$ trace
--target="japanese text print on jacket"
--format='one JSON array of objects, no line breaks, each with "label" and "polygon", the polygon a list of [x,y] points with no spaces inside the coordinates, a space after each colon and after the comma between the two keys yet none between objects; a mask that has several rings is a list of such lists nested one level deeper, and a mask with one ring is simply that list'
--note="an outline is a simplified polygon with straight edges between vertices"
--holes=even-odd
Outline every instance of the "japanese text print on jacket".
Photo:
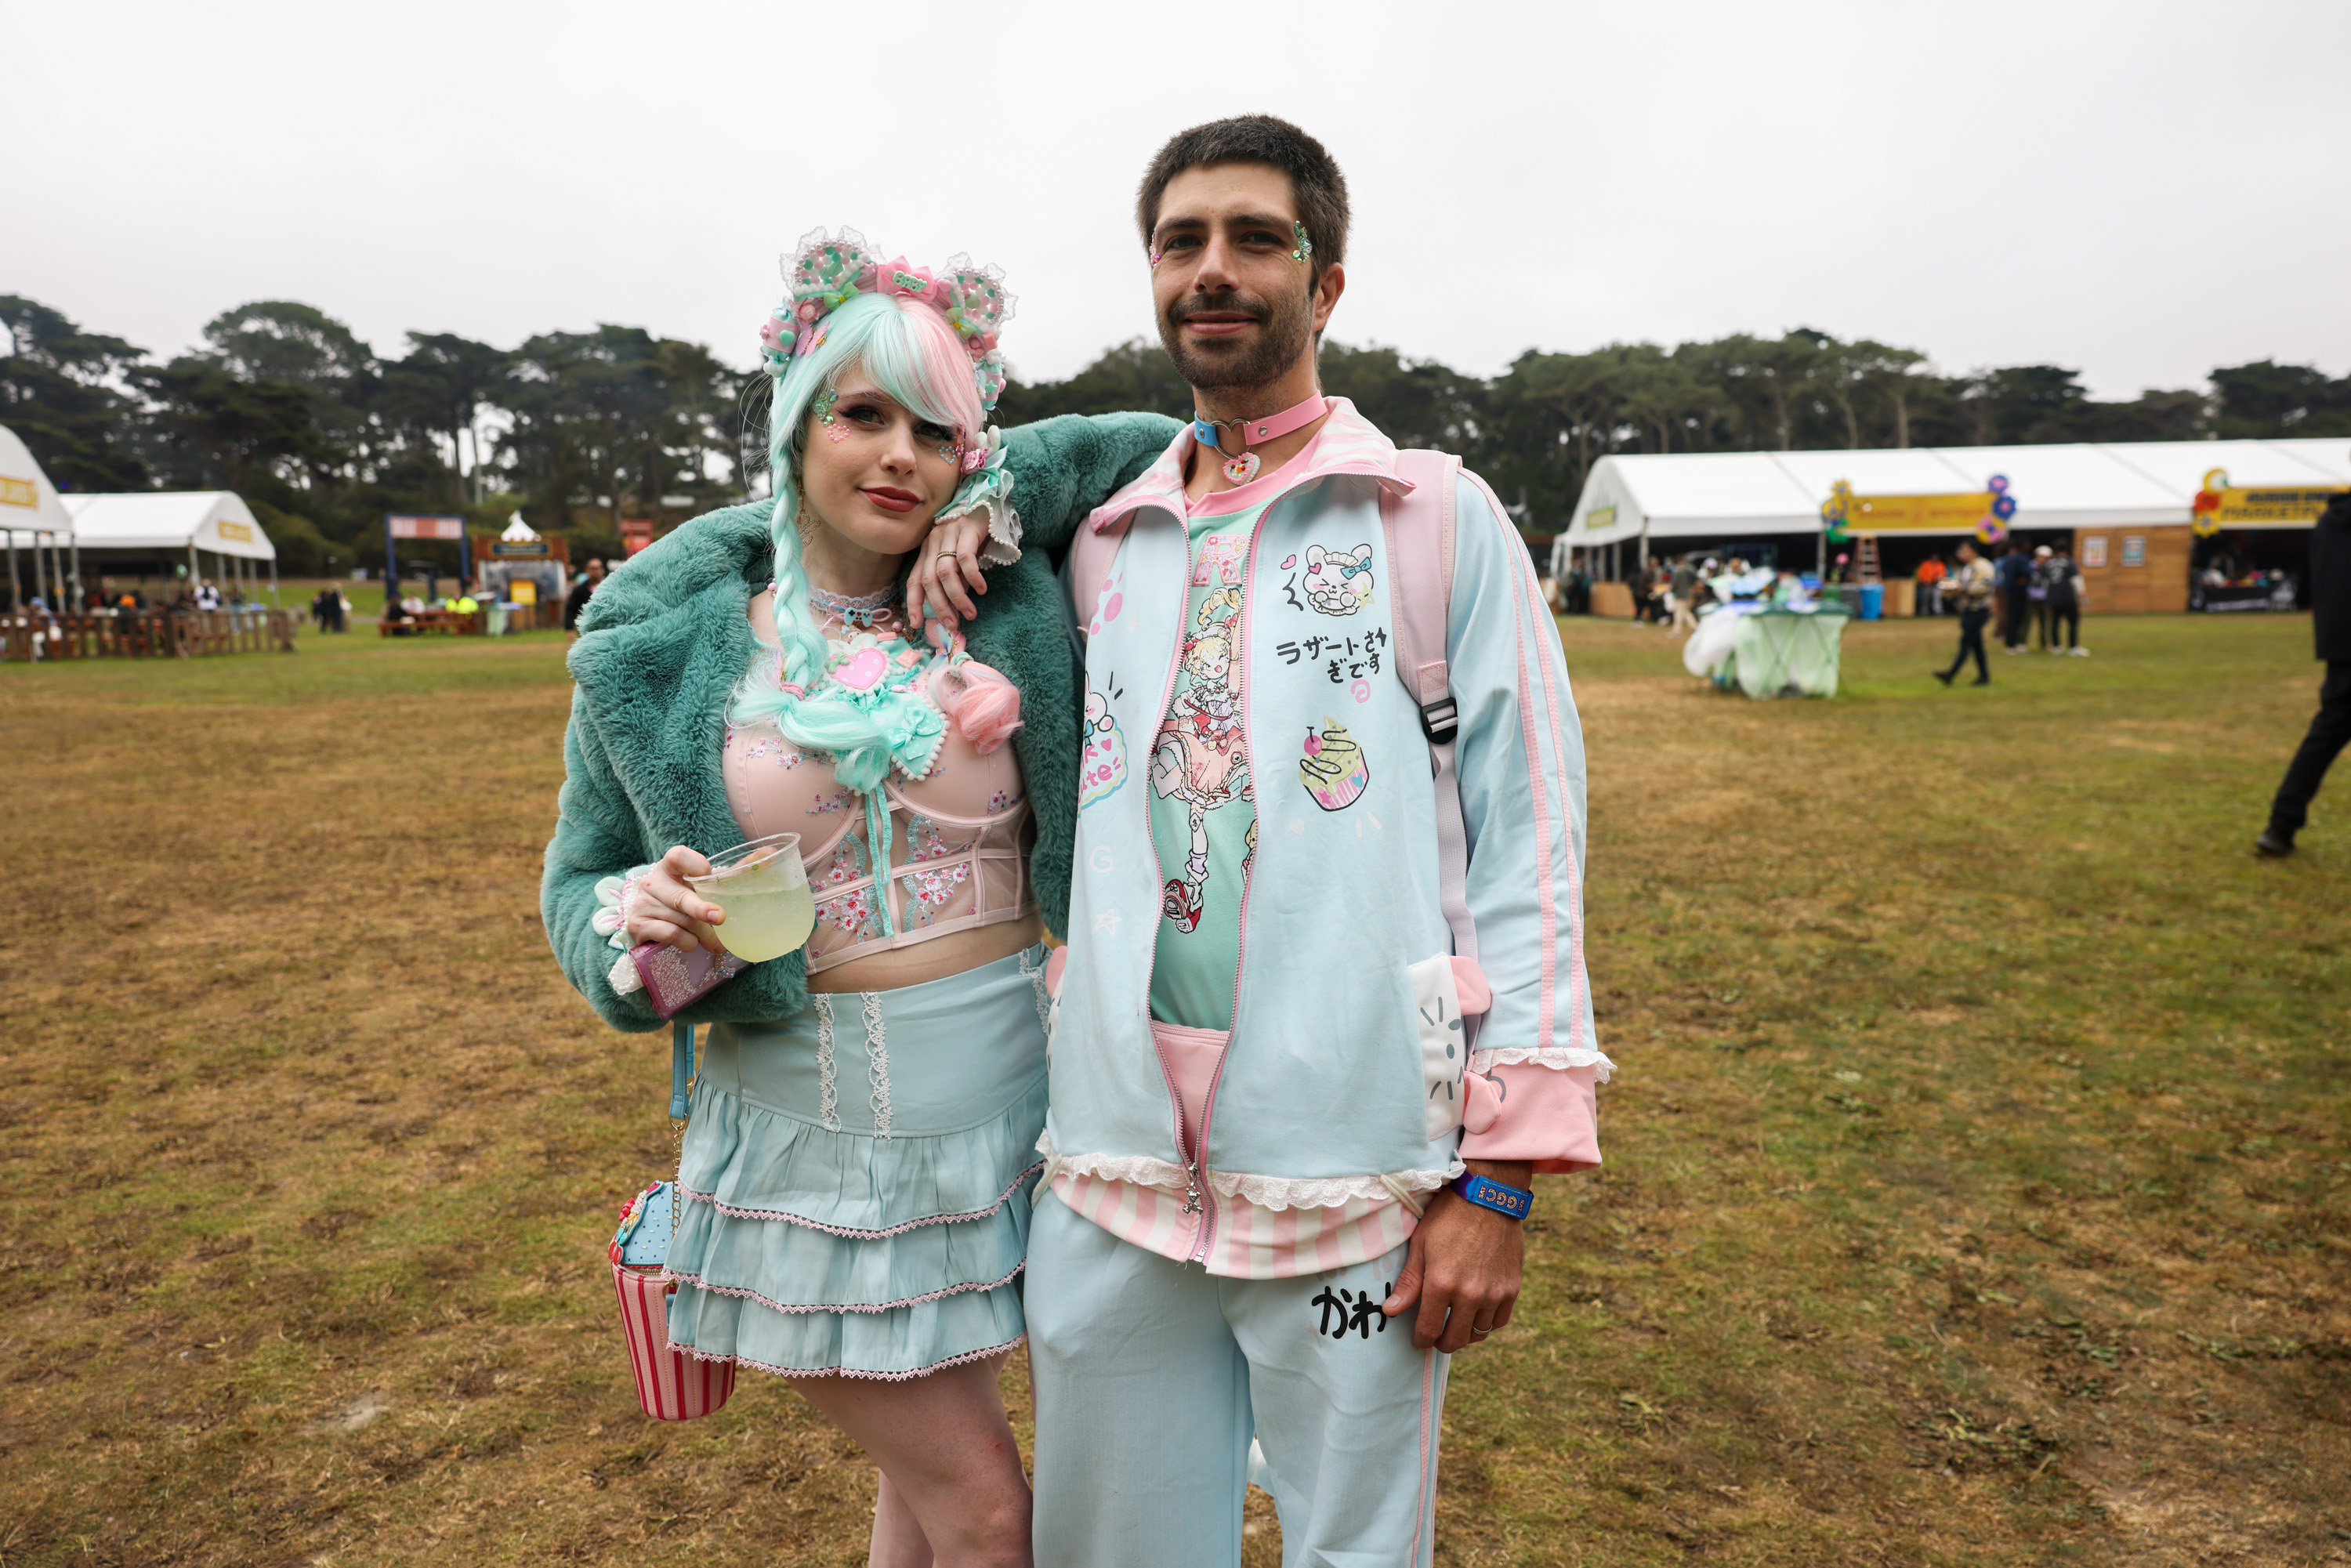
[{"label": "japanese text print on jacket", "polygon": [[[1380,486],[1405,491],[1392,443],[1336,399],[1308,469],[1264,511],[1245,549],[1250,586],[1232,655],[1246,662],[1242,723],[1254,773],[1259,831],[1243,907],[1235,1019],[1201,1121],[1199,1176],[1212,1194],[1280,1208],[1429,1192],[1461,1169],[1459,1127],[1427,1113],[1432,1095],[1456,1092],[1425,1048],[1414,968],[1452,952],[1440,902],[1434,780],[1417,708],[1396,678]],[[1189,576],[1182,483],[1188,429],[1147,473],[1095,513],[1089,528],[1129,520],[1085,635],[1086,715],[1067,967],[1059,996],[1046,1150],[1061,1169],[1182,1190],[1187,1185],[1177,1107],[1153,1039],[1147,998],[1164,885],[1147,811],[1151,756],[1181,653]],[[1579,1079],[1581,1098],[1531,1091],[1510,1111],[1583,1119],[1589,1157],[1550,1157],[1470,1145],[1472,1156],[1537,1159],[1552,1170],[1594,1164],[1588,1084],[1610,1067],[1598,1049],[1584,966],[1580,884],[1585,839],[1584,756],[1562,653],[1523,546],[1481,483],[1460,481],[1447,651],[1459,717],[1458,765],[1469,853],[1466,888],[1490,999],[1470,1068],[1529,1065]],[[1513,1141],[1548,1142],[1517,1115]]]}]

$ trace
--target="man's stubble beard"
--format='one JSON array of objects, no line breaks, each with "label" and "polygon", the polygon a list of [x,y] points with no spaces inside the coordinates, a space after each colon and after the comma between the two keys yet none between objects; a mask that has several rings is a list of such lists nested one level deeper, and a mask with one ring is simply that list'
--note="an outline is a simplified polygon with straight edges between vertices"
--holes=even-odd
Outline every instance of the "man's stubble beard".
[{"label": "man's stubble beard", "polygon": [[[1170,312],[1162,312],[1159,325],[1163,346],[1180,374],[1195,390],[1229,390],[1268,385],[1281,377],[1306,353],[1311,334],[1311,295],[1303,293],[1263,300],[1236,293],[1212,296],[1186,296]],[[1198,313],[1238,310],[1253,316],[1262,324],[1259,340],[1248,350],[1206,350],[1187,345],[1172,310],[1186,307]]]}]

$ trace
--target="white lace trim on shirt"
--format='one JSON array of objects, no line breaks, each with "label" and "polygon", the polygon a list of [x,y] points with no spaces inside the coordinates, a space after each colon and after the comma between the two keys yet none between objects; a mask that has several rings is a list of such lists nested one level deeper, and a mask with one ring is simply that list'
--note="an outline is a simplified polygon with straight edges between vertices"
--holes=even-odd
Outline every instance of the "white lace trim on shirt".
[{"label": "white lace trim on shirt", "polygon": [[[1406,1195],[1436,1191],[1467,1169],[1457,1159],[1445,1170],[1408,1170],[1363,1176],[1310,1178],[1282,1177],[1210,1169],[1207,1176],[1211,1189],[1223,1197],[1239,1199],[1264,1209],[1336,1207],[1354,1199],[1408,1199]],[[1036,1147],[1048,1157],[1048,1178],[1064,1173],[1140,1185],[1181,1193],[1187,1184],[1186,1173],[1181,1166],[1152,1157],[1096,1154],[1061,1155],[1052,1147],[1049,1137],[1040,1137]]]},{"label": "white lace trim on shirt", "polygon": [[1597,1082],[1609,1082],[1614,1064],[1604,1053],[1591,1049],[1557,1047],[1543,1049],[1526,1047],[1510,1047],[1489,1051],[1473,1050],[1469,1064],[1472,1071],[1487,1072],[1497,1067],[1530,1063],[1552,1069],[1598,1067]]}]

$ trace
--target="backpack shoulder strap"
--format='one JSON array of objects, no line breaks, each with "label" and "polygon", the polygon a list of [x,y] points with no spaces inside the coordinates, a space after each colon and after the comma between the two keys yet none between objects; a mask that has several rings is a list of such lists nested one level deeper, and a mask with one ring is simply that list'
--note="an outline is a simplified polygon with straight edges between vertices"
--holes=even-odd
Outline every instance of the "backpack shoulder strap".
[{"label": "backpack shoulder strap", "polygon": [[1449,690],[1449,612],[1455,565],[1455,495],[1462,469],[1457,455],[1408,448],[1398,453],[1398,471],[1415,488],[1401,499],[1383,489],[1381,512],[1389,575],[1395,670],[1418,710],[1430,749],[1438,839],[1440,904],[1453,936],[1455,956],[1474,962],[1478,956],[1477,933],[1466,902],[1467,836],[1454,759],[1459,710]]},{"label": "backpack shoulder strap", "polygon": [[1458,715],[1449,693],[1447,653],[1449,605],[1454,565],[1455,490],[1461,465],[1458,456],[1432,451],[1407,448],[1398,453],[1398,472],[1416,487],[1403,499],[1382,491],[1382,516],[1390,570],[1396,673],[1420,711],[1424,732],[1433,746],[1452,740]]}]

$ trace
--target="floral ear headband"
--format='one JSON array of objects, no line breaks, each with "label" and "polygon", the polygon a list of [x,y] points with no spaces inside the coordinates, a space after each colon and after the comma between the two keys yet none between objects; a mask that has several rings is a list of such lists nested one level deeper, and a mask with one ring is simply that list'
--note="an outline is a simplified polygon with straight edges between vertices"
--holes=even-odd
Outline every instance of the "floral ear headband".
[{"label": "floral ear headband", "polygon": [[984,413],[993,413],[1008,379],[998,342],[1001,324],[1012,316],[1016,298],[1004,290],[1000,269],[974,267],[967,256],[951,257],[944,276],[911,265],[903,257],[881,261],[859,232],[844,228],[836,238],[820,227],[802,238],[795,254],[782,262],[790,296],[772,311],[760,334],[763,359],[770,374],[783,375],[793,358],[811,352],[824,340],[823,319],[860,291],[915,298],[937,310],[951,326],[973,361],[976,384]]}]

